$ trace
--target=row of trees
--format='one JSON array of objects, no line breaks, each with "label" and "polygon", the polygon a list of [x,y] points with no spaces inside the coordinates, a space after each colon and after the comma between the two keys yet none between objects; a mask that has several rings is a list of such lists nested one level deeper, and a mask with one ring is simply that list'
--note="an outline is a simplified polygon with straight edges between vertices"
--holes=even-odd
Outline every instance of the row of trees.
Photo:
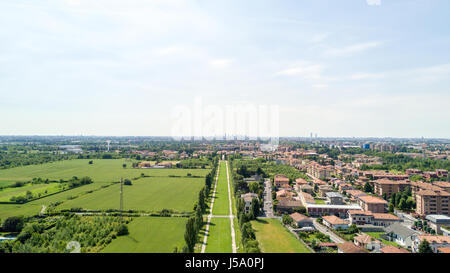
[{"label": "row of trees", "polygon": [[[185,245],[182,250],[183,253],[194,253],[195,244],[197,243],[199,231],[200,231],[203,225],[203,215],[207,208],[208,207],[207,202],[218,167],[218,160],[216,157],[213,161],[211,172],[206,175],[205,180],[205,185],[200,191],[198,196],[198,200],[194,208],[195,213],[187,220],[186,227],[184,237],[185,241]],[[177,247],[174,251],[178,252]]]},{"label": "row of trees", "polygon": [[[239,228],[241,232],[241,241],[243,248],[246,253],[259,253],[261,252],[258,241],[256,239],[255,233],[250,222],[251,220],[255,220],[260,213],[261,205],[257,198],[252,198],[251,206],[248,212],[245,211],[245,205],[244,201],[240,196],[243,192],[241,187],[237,188],[239,181],[244,182],[240,179],[242,179],[242,174],[247,174],[247,176],[252,175],[244,172],[245,168],[240,170],[240,174],[234,170],[233,165],[234,161],[230,159],[229,163],[232,175],[232,180],[234,187],[234,193],[236,202],[238,223],[239,223]],[[257,184],[251,186],[253,192],[255,193],[260,190],[259,183],[253,182]],[[256,168],[256,174],[264,176],[262,169]]]},{"label": "row of trees", "polygon": [[389,212],[394,212],[394,209],[407,210],[411,210],[415,209],[417,203],[413,200],[412,195],[411,189],[410,187],[406,187],[403,192],[394,193],[392,194],[390,199],[389,200]]}]

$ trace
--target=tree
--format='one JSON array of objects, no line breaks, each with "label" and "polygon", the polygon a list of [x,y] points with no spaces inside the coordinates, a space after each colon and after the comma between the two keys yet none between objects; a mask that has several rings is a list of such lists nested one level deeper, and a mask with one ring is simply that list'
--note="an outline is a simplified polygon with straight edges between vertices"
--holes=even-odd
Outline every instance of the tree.
[{"label": "tree", "polygon": [[93,164],[93,161],[91,159],[88,163],[89,165]]},{"label": "tree", "polygon": [[128,165],[124,163],[122,166],[124,167],[122,168],[126,168],[127,166]]},{"label": "tree", "polygon": [[419,247],[419,251],[417,252],[422,253],[433,253],[433,251],[428,241],[427,240],[423,240],[420,244]]},{"label": "tree", "polygon": [[7,218],[3,223],[2,228],[4,231],[13,232],[19,232],[23,229],[24,225],[25,222],[23,217],[21,216],[14,216]]},{"label": "tree", "polygon": [[250,213],[250,217],[253,221],[259,215],[260,209],[259,203],[257,198],[253,198],[252,202],[251,203]]},{"label": "tree", "polygon": [[391,202],[389,202],[389,212],[392,213],[394,212],[394,204]]},{"label": "tree", "polygon": [[370,193],[374,192],[373,191],[372,187],[369,182],[366,182],[364,186],[364,192]]},{"label": "tree", "polygon": [[195,219],[191,217],[190,217],[187,222],[186,224],[186,228],[185,232],[184,237],[186,244],[187,250],[186,248],[187,253],[192,253],[194,252],[194,248],[196,241],[197,237],[197,233],[195,231]]},{"label": "tree", "polygon": [[130,185],[128,186],[132,185],[132,183],[130,179],[125,179],[124,181],[124,185]]},{"label": "tree", "polygon": [[257,193],[258,190],[260,186],[259,183],[254,181],[253,183],[252,181],[249,185],[249,188],[252,193]]},{"label": "tree", "polygon": [[123,224],[120,224],[117,230],[117,235],[120,236],[124,235],[128,235],[129,233],[127,225]]}]

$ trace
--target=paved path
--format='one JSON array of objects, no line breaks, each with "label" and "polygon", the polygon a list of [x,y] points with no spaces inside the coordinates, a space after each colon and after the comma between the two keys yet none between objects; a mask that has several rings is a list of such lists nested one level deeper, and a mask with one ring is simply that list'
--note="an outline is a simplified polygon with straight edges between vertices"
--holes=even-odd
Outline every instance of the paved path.
[{"label": "paved path", "polygon": [[331,240],[336,243],[344,243],[345,241],[343,239],[332,232],[330,231],[324,226],[317,222],[317,219],[314,219],[313,223],[315,228],[319,231],[327,235],[329,235]]},{"label": "paved path", "polygon": [[231,226],[232,245],[232,247],[233,253],[237,253],[235,237],[234,223],[233,219],[234,217],[232,209],[232,208],[231,189],[229,175],[228,161],[225,161],[226,165],[227,176],[228,192],[229,204],[229,208],[230,216],[229,214]]},{"label": "paved path", "polygon": [[209,230],[211,219],[214,216],[212,215],[213,209],[213,205],[214,205],[216,189],[218,181],[220,169],[220,162],[219,164],[216,176],[211,203],[210,208],[210,214],[208,215],[206,228],[205,229],[205,233],[201,251],[201,253],[205,253],[207,243],[207,239],[209,234]]},{"label": "paved path", "polygon": [[264,205],[263,209],[264,213],[264,217],[271,218],[275,217],[274,216],[273,209],[272,190],[272,184],[270,179],[265,179],[264,182],[265,187],[264,188]]}]

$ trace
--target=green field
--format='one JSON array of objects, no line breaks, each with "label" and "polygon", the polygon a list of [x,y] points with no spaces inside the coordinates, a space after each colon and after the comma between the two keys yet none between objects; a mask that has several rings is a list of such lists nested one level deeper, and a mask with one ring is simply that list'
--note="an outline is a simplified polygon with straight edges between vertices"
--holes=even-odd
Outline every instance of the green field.
[{"label": "green field", "polygon": [[[105,183],[118,181],[122,178],[127,178],[131,179],[139,176],[143,173],[150,176],[158,176],[163,177],[171,175],[181,176],[185,176],[189,173],[195,176],[205,176],[209,171],[209,169],[136,169],[130,168],[132,162],[124,159],[93,159],[93,164],[88,164],[89,159],[75,159],[37,165],[33,165],[2,170],[0,170],[0,186],[8,185],[17,181],[29,181],[34,178],[39,178],[57,181],[61,179],[67,180],[75,176],[79,177],[88,176],[92,178],[95,183]],[[127,168],[123,168],[122,164],[127,164]]]},{"label": "green field", "polygon": [[229,206],[228,185],[226,171],[226,164],[223,160],[220,163],[219,173],[219,177],[215,195],[215,198],[213,210],[213,215],[230,215]]},{"label": "green field", "polygon": [[[162,177],[151,177],[149,178],[143,178],[132,182],[131,186],[123,186],[124,210],[133,210],[150,212],[153,211],[159,211],[163,209],[170,209],[181,212],[191,212],[197,199],[198,193],[204,185],[204,178],[184,178]],[[60,209],[81,208],[91,210],[96,210],[119,209],[120,199],[120,184],[115,184],[107,188],[80,197],[72,200],[68,200],[58,207]]]},{"label": "green field", "polygon": [[37,214],[41,211],[43,205],[48,206],[52,203],[59,201],[65,201],[67,198],[84,194],[88,191],[99,189],[104,184],[91,184],[73,189],[32,201],[22,205],[16,204],[0,204],[0,219],[4,219],[11,216],[22,215],[27,216],[31,216]]},{"label": "green field", "polygon": [[208,238],[205,253],[232,253],[231,231],[230,220],[229,218],[212,218],[209,229],[209,234]]},{"label": "green field", "polygon": [[128,225],[130,235],[122,236],[115,239],[105,248],[101,251],[108,253],[172,253],[175,247],[181,249],[184,244],[184,234],[187,218],[175,217],[136,217]]},{"label": "green field", "polygon": [[265,253],[311,253],[296,237],[283,227],[279,220],[275,219],[260,219],[251,222],[253,227],[262,252]]},{"label": "green field", "polygon": [[0,202],[9,202],[12,197],[25,196],[27,191],[30,191],[35,197],[39,197],[48,195],[62,191],[67,186],[59,183],[49,183],[47,184],[43,183],[41,184],[27,184],[22,187],[6,188],[0,191]]}]

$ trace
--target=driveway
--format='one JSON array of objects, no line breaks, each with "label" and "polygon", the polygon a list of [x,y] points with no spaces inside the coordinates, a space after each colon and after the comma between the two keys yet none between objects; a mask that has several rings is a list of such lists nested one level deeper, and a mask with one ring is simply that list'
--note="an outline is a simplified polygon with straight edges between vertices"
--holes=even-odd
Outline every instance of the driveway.
[{"label": "driveway", "polygon": [[331,240],[336,243],[344,243],[345,241],[341,238],[332,232],[326,227],[317,222],[317,219],[314,219],[313,222],[315,228],[319,231],[324,234],[329,235]]}]

